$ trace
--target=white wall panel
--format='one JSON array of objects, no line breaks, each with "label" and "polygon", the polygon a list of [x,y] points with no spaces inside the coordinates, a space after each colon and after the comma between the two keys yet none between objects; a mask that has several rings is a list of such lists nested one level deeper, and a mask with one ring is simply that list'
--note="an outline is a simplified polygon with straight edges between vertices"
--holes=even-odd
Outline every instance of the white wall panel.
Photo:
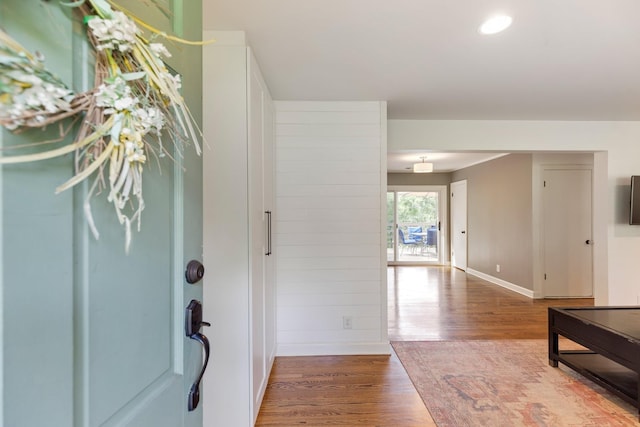
[{"label": "white wall panel", "polygon": [[286,123],[284,124],[278,124],[276,131],[277,135],[288,136],[299,136],[303,137],[311,135],[315,137],[364,137],[362,136],[376,137],[380,135],[380,126],[377,124],[357,124],[353,125],[343,124],[335,124],[331,125],[323,124],[309,124],[301,125]]},{"label": "white wall panel", "polygon": [[[360,233],[369,233],[379,222],[379,220],[370,220],[366,219],[361,221],[351,221],[347,222],[341,221],[325,221],[321,222],[316,220],[311,220],[306,222],[302,221],[292,221],[288,222],[282,221],[277,222],[278,227],[282,227],[282,230],[278,230],[279,233],[286,234],[292,233],[293,234],[320,233],[326,232],[341,233],[352,235]],[[353,238],[354,236],[346,236],[347,238],[352,237],[350,240],[351,243],[358,243]],[[308,243],[313,245],[313,242]]]},{"label": "white wall panel", "polygon": [[[351,335],[354,342],[360,342],[365,341],[364,337],[359,335],[357,326],[359,323],[365,329],[373,329],[378,330],[378,327],[373,327],[371,321],[379,316],[378,311],[372,310],[368,306],[362,305],[354,305],[344,314],[346,310],[344,306],[329,306],[331,307],[313,306],[287,307],[287,309],[279,312],[278,317],[278,323],[285,323],[288,327],[279,329],[279,343],[286,341],[281,339],[280,333],[292,331],[307,332],[307,335],[300,341],[306,343],[315,343],[332,342],[328,340],[324,341],[317,338],[319,336],[318,331],[338,331],[340,336]],[[353,316],[353,329],[343,329],[343,315]],[[369,325],[369,328],[365,328],[364,325]]]},{"label": "white wall panel", "polygon": [[341,111],[337,112],[323,111],[320,112],[316,111],[291,111],[281,110],[278,121],[284,124],[346,124],[350,126],[357,124],[371,124],[378,125],[380,116],[378,111]]},{"label": "white wall panel", "polygon": [[[379,304],[379,295],[375,293],[356,293],[346,294],[342,292],[335,292],[326,294],[310,293],[305,294],[305,307],[322,306],[332,306],[336,307],[343,306],[370,306]],[[293,292],[292,294],[281,294],[278,302],[280,307],[300,307],[300,297]],[[366,282],[370,284],[371,282]]]},{"label": "white wall panel", "polygon": [[[375,196],[379,195],[379,185],[348,185],[344,184],[330,185],[317,185],[290,182],[286,183],[282,183],[279,188],[290,197],[349,197],[355,194],[366,196]],[[333,209],[339,209],[339,206],[334,206]]]},{"label": "white wall panel", "polygon": [[[379,210],[380,197],[372,196],[363,196],[359,195],[346,198],[340,198],[332,196],[320,199],[314,198],[290,197],[284,196],[278,197],[277,202],[278,209],[286,212],[291,209],[306,209],[310,210],[321,209],[330,209],[338,204],[343,209],[370,209]],[[280,179],[285,179],[287,178],[279,175]]]},{"label": "white wall panel", "polygon": [[344,269],[353,268],[357,269],[376,268],[380,263],[380,257],[356,257],[352,256],[336,257],[328,257],[321,256],[312,258],[295,258],[279,259],[280,270],[303,270]]},{"label": "white wall panel", "polygon": [[313,281],[309,280],[302,283],[297,282],[293,283],[279,283],[279,296],[285,296],[288,294],[297,294],[301,295],[306,294],[338,294],[343,293],[346,286],[349,286],[350,291],[357,294],[367,293],[377,285],[376,281],[369,280],[337,281],[330,282],[322,281]]},{"label": "white wall panel", "polygon": [[[375,269],[360,269],[350,268],[348,269],[316,270],[286,270],[278,271],[278,279],[279,289],[281,284],[302,287],[311,283],[322,282],[317,288],[322,288],[324,285],[339,281],[348,283],[352,286],[353,281],[370,281],[378,283],[380,279],[380,272]],[[349,286],[345,286],[345,291]]]},{"label": "white wall panel", "polygon": [[312,166],[311,171],[317,162],[329,162],[324,165],[332,168],[332,162],[336,162],[335,165],[341,167],[344,161],[359,161],[364,166],[368,166],[371,171],[376,171],[373,161],[379,158],[379,152],[370,148],[350,148],[346,144],[345,146],[332,148],[323,146],[317,146],[313,148],[296,148],[292,147],[283,149],[278,167],[279,170],[284,171],[290,168],[295,170],[295,166],[301,162]]},{"label": "white wall panel", "polygon": [[289,172],[281,171],[280,176],[283,182],[296,182],[298,185],[310,183],[318,185],[339,185],[345,182],[348,182],[353,185],[366,185],[379,179],[379,173],[377,172],[333,171],[329,174],[324,171],[310,171],[297,171]]},{"label": "white wall panel", "polygon": [[310,209],[294,208],[279,217],[280,221],[307,221],[320,220],[343,221],[352,221],[356,218],[367,217],[373,217],[379,214],[379,210],[371,209],[345,209],[344,207],[340,209],[330,208],[324,207],[326,208]]},{"label": "white wall panel", "polygon": [[[377,102],[276,102],[276,189],[278,220],[277,225],[278,325],[278,353],[287,355],[378,353],[389,353],[386,323],[386,277],[381,249],[386,243],[386,236],[383,232],[383,199],[386,193],[386,104]],[[344,316],[352,319],[352,329],[345,329],[343,323]]]},{"label": "white wall panel", "polygon": [[341,111],[345,112],[358,111],[362,112],[366,111],[370,111],[379,113],[381,104],[377,101],[365,102],[351,102],[329,101],[278,101],[278,109],[283,112],[295,111],[314,112],[322,112],[324,113],[336,111]]},{"label": "white wall panel", "polygon": [[369,244],[374,245],[379,243],[379,237],[368,234],[366,232],[360,233],[349,233],[351,234],[326,232],[322,233],[309,233],[305,231],[305,233],[278,234],[279,239],[278,244],[279,247],[290,245],[351,245],[355,242],[362,244]]},{"label": "white wall panel", "polygon": [[379,258],[379,253],[378,249],[372,245],[359,245],[328,246],[298,245],[286,246],[282,246],[279,248],[280,252],[279,253],[280,259],[313,257],[314,258],[326,256],[328,251],[334,256],[345,257],[353,256],[353,254],[358,254],[363,257],[374,257]]},{"label": "white wall panel", "polygon": [[357,148],[367,149],[377,142],[379,135],[374,136],[353,136],[345,137],[335,136],[331,137],[309,136],[279,136],[279,145],[284,148],[299,148],[306,147],[315,148],[319,145],[325,147],[338,147],[343,148],[347,146],[352,149]]}]

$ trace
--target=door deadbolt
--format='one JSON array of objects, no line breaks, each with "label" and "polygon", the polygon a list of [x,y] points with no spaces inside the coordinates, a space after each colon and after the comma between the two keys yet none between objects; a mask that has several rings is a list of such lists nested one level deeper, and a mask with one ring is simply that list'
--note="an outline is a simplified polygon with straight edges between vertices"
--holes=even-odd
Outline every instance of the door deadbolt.
[{"label": "door deadbolt", "polygon": [[185,276],[186,280],[189,284],[194,284],[198,282],[203,278],[205,270],[203,265],[199,261],[195,260],[191,260],[187,265],[185,272]]}]

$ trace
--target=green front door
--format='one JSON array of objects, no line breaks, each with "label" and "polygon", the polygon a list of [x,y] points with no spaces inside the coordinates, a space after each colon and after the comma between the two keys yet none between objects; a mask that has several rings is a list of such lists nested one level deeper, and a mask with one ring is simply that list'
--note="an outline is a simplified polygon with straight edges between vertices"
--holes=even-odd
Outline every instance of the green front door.
[{"label": "green front door", "polygon": [[[187,410],[187,394],[202,365],[202,345],[184,336],[184,309],[192,299],[201,300],[202,282],[187,284],[184,272],[188,260],[202,258],[201,158],[188,146],[184,157],[148,163],[144,173],[144,208],[140,233],[134,226],[129,254],[124,253],[125,234],[104,194],[93,197],[92,212],[101,237],[96,241],[89,231],[82,206],[89,186],[83,184],[55,196],[54,189],[74,175],[72,155],[33,163],[0,166],[0,392],[0,425],[8,427],[67,427],[110,426],[152,427],[194,427],[202,425],[202,401],[195,411]],[[47,66],[77,91],[92,83],[92,54],[85,41],[82,23],[56,1],[28,0],[0,0],[0,27],[31,51],[44,54]],[[184,95],[195,116],[200,121],[201,66],[199,48],[182,48],[169,64],[183,75]],[[160,28],[185,28],[185,38],[200,39],[200,2],[160,2],[179,9],[167,14],[150,14],[148,20],[166,16],[169,23],[151,22]],[[58,128],[14,134],[2,129],[0,143],[2,147],[51,139],[58,135]],[[143,1],[121,2],[144,19]],[[195,17],[194,23],[187,26],[171,20]]]}]

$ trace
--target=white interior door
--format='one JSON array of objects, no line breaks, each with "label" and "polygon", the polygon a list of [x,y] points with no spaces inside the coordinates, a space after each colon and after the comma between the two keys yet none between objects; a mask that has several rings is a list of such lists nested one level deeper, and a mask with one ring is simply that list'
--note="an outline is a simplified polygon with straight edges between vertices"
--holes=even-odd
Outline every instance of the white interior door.
[{"label": "white interior door", "polygon": [[543,243],[545,275],[544,285],[546,297],[593,297],[592,258],[592,171],[588,169],[544,169],[543,217],[544,237]]},{"label": "white interior door", "polygon": [[467,267],[467,240],[468,236],[467,231],[467,181],[463,180],[451,183],[450,188],[451,210],[451,216],[452,220],[451,227],[452,236],[451,261],[453,267],[466,271]]}]

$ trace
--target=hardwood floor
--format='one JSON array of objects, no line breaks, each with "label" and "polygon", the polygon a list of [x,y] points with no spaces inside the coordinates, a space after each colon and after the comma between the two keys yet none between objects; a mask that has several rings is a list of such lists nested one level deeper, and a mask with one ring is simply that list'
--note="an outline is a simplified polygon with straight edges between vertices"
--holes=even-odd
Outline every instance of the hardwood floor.
[{"label": "hardwood floor", "polygon": [[399,267],[388,269],[388,320],[390,341],[490,339],[545,339],[547,335],[547,307],[552,306],[593,306],[593,299],[532,299],[469,275],[459,270],[445,267]]},{"label": "hardwood floor", "polygon": [[[329,425],[356,426],[435,426],[397,357],[392,356],[352,356],[284,357],[276,359],[256,426]],[[388,272],[388,303],[389,337],[390,341],[481,339],[524,339],[547,338],[547,306],[593,306],[593,299],[549,300],[533,300],[456,270],[444,267],[389,267]]]},{"label": "hardwood floor", "polygon": [[276,359],[256,425],[261,426],[325,425],[360,426],[435,426],[420,397],[413,386],[397,357],[393,356],[333,356],[311,357],[282,357]]}]

